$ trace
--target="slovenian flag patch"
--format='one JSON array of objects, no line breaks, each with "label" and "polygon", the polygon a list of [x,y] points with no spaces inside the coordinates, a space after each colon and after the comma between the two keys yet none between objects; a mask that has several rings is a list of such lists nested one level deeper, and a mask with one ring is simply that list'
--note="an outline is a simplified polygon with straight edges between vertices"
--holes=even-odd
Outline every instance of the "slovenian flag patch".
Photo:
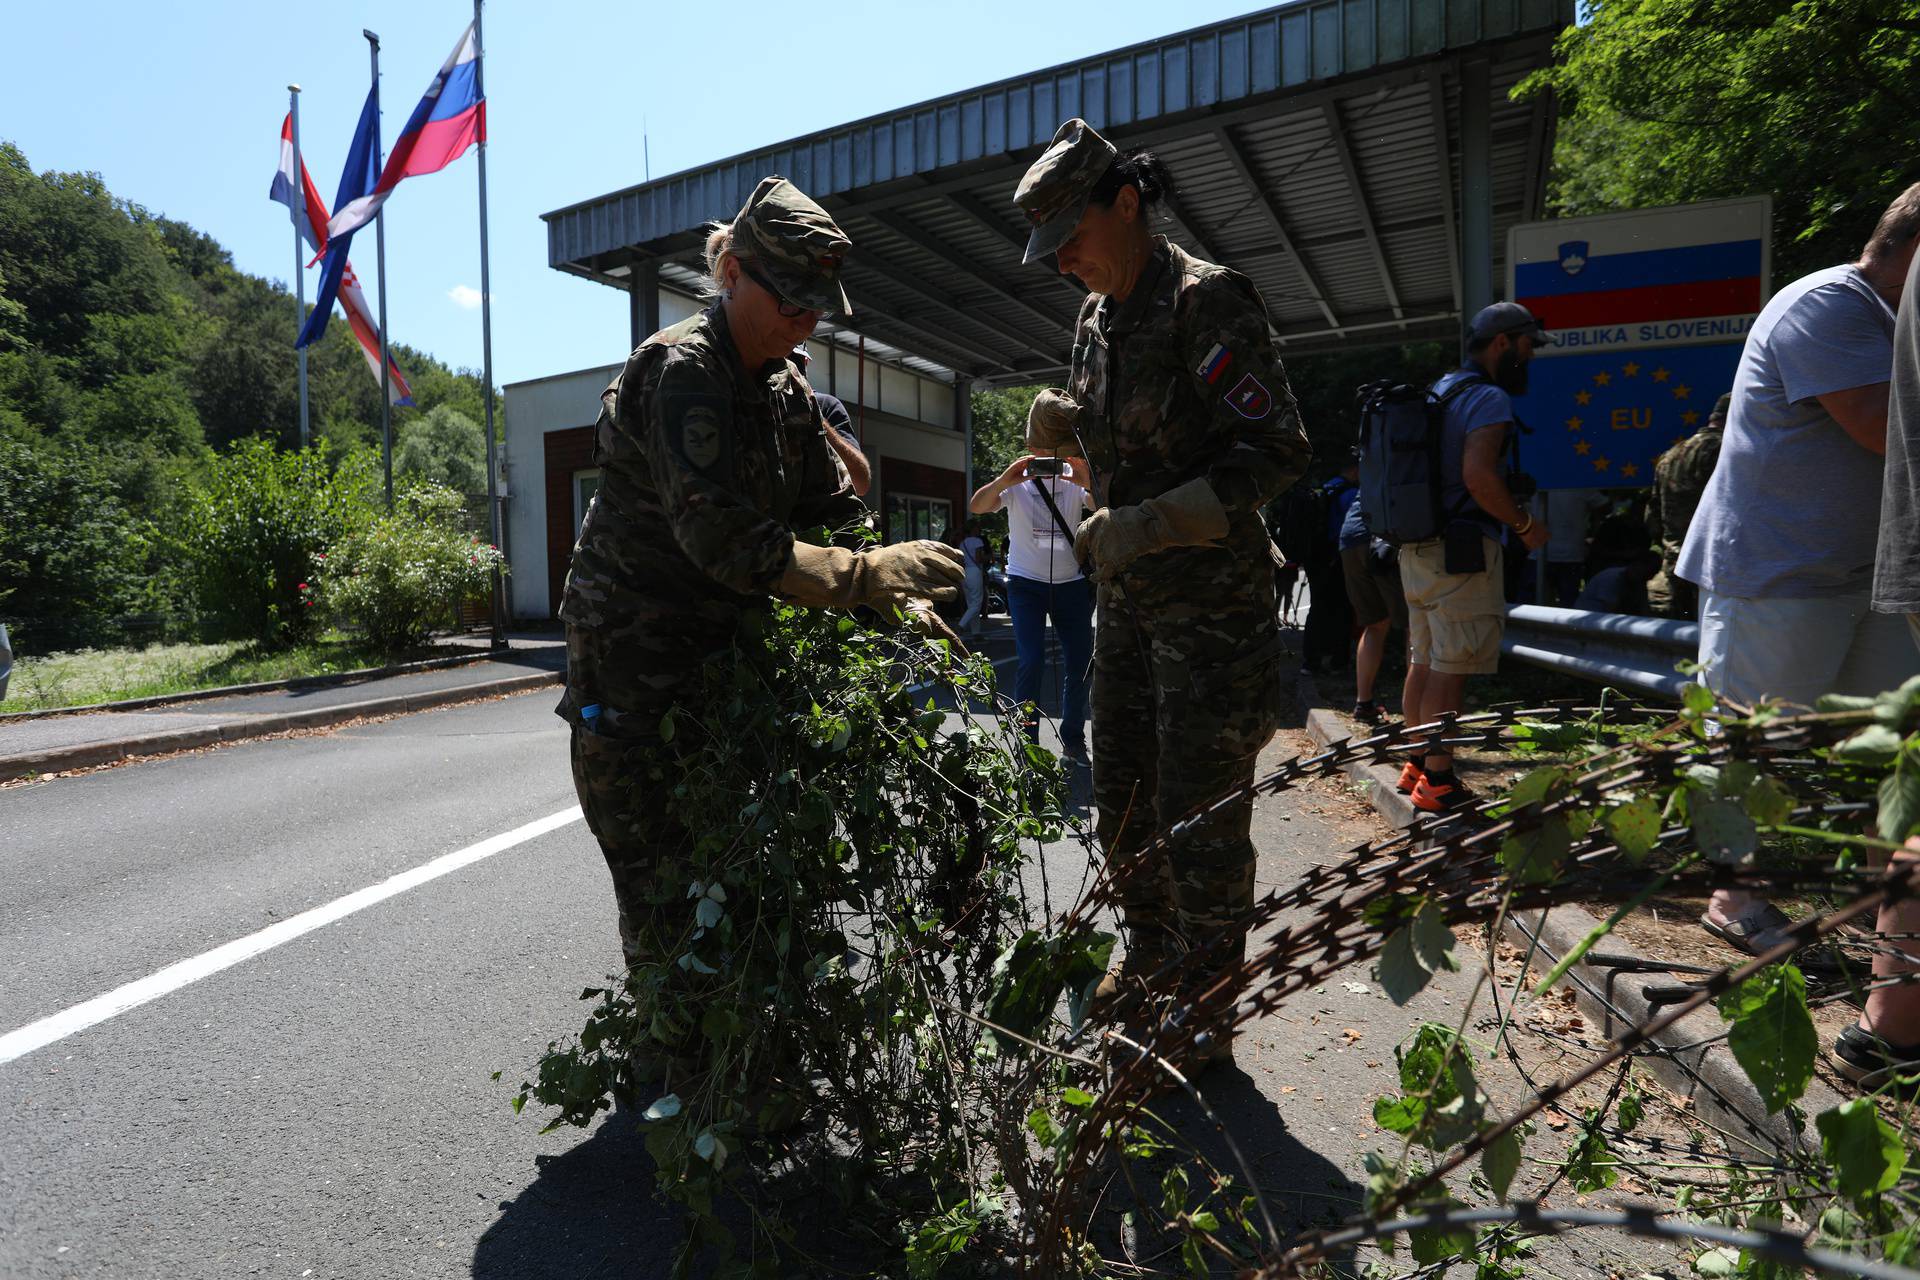
[{"label": "slovenian flag patch", "polygon": [[1222,344],[1216,343],[1205,356],[1197,369],[1198,374],[1208,386],[1215,384],[1224,374],[1233,361],[1232,353]]}]

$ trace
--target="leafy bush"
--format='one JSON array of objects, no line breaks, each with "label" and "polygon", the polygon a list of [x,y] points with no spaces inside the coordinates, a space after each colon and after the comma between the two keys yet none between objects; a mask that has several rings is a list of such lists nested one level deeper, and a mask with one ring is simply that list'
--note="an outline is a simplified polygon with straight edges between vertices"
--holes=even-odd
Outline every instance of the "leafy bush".
[{"label": "leafy bush", "polygon": [[369,470],[366,457],[353,454],[337,472],[330,467],[325,446],[283,453],[261,439],[241,441],[227,454],[216,459],[189,499],[180,538],[203,616],[217,632],[270,644],[296,643],[311,633],[315,623],[313,582],[327,549],[365,519],[364,497]]},{"label": "leafy bush", "polygon": [[96,458],[52,444],[0,437],[0,619],[9,622],[15,644],[39,653],[93,643],[113,634],[115,618],[140,606],[143,565],[151,546],[150,528],[119,503],[104,467]]},{"label": "leafy bush", "polygon": [[[847,616],[784,606],[746,620],[736,647],[707,664],[704,695],[664,718],[658,750],[636,745],[633,767],[698,842],[649,868],[655,953],[623,979],[584,992],[594,1008],[577,1040],[551,1046],[515,1100],[557,1108],[554,1124],[590,1125],[618,1092],[645,1109],[647,1142],[663,1192],[689,1209],[693,1240],[729,1249],[728,1229],[712,1207],[725,1186],[749,1194],[754,1180],[733,1175],[773,1157],[766,1137],[802,1111],[823,1120],[835,1142],[797,1154],[811,1212],[832,1195],[843,1213],[881,1215],[861,1232],[909,1242],[916,1275],[933,1274],[950,1255],[1004,1229],[987,1171],[1026,1163],[1026,1130],[989,1119],[1032,1070],[1017,1041],[986,1040],[972,1010],[1003,1007],[1028,1016],[1018,1030],[1035,1034],[1071,972],[1100,973],[1112,937],[1083,929],[1036,947],[1026,922],[1049,913],[1020,875],[1027,840],[1058,836],[1066,787],[1056,760],[1024,741],[1013,718],[952,727],[917,682],[935,678],[964,696],[992,689],[985,661],[950,665],[942,643],[904,644]],[[789,1225],[756,1216],[754,1256],[778,1251]],[[993,1132],[1002,1146],[991,1159],[974,1151]],[[665,1081],[639,1065],[673,1062]]]},{"label": "leafy bush", "polygon": [[500,551],[474,539],[462,527],[464,504],[460,495],[442,485],[420,484],[397,495],[394,511],[345,536],[325,560],[319,597],[344,622],[361,628],[370,643],[392,652],[423,642],[434,622],[446,620],[460,602],[486,592],[493,569],[506,570]]}]

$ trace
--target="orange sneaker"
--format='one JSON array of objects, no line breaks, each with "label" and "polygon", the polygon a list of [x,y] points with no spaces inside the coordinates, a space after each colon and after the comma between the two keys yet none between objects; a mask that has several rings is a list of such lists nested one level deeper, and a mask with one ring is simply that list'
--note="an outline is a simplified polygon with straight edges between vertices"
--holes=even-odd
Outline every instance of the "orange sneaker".
[{"label": "orange sneaker", "polygon": [[1457,811],[1475,803],[1480,798],[1464,786],[1450,771],[1444,775],[1423,773],[1410,795],[1414,807],[1427,812],[1446,813]]},{"label": "orange sneaker", "polygon": [[1396,785],[1396,790],[1402,794],[1411,794],[1424,776],[1424,772],[1416,759],[1408,759],[1404,765]]}]

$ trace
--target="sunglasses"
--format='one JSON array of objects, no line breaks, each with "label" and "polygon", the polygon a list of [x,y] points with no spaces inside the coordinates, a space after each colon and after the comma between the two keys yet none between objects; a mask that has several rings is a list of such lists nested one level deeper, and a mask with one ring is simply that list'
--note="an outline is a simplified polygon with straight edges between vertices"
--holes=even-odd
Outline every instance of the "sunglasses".
[{"label": "sunglasses", "polygon": [[785,300],[778,289],[758,270],[745,260],[741,260],[742,271],[757,285],[775,299],[778,313],[781,317],[791,319],[810,314],[817,315],[824,314],[820,309],[797,306]]}]

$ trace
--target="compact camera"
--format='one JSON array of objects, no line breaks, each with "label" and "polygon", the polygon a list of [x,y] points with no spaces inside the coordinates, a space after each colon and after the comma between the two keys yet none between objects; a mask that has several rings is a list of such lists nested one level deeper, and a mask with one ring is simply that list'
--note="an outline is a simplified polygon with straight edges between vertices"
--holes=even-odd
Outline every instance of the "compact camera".
[{"label": "compact camera", "polygon": [[1066,467],[1065,459],[1056,457],[1037,457],[1028,461],[1025,474],[1029,477],[1057,477],[1064,474]]}]

